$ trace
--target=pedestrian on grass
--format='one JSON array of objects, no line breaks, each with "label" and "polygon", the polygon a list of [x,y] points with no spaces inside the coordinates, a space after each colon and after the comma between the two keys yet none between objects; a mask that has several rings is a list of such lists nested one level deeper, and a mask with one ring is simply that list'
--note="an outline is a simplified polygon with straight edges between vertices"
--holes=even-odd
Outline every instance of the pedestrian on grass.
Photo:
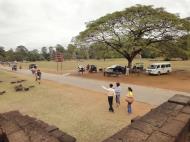
[{"label": "pedestrian on grass", "polygon": [[114,112],[113,105],[113,98],[115,95],[115,90],[113,88],[113,84],[111,84],[110,83],[109,88],[107,88],[104,86],[101,87],[106,90],[107,90],[107,93],[106,93],[108,97],[109,109],[110,112]]},{"label": "pedestrian on grass", "polygon": [[131,87],[128,87],[128,92],[126,97],[126,101],[128,104],[127,108],[128,106],[128,113],[131,114],[132,112],[132,103],[134,102],[134,98],[133,91]]},{"label": "pedestrian on grass", "polygon": [[121,87],[119,82],[117,82],[116,85],[116,87],[114,88],[116,96],[115,98],[116,100],[116,104],[118,108],[120,104],[120,99],[121,91]]},{"label": "pedestrian on grass", "polygon": [[40,85],[41,78],[41,74],[42,74],[40,70],[38,68],[36,75],[36,82],[37,80]]}]

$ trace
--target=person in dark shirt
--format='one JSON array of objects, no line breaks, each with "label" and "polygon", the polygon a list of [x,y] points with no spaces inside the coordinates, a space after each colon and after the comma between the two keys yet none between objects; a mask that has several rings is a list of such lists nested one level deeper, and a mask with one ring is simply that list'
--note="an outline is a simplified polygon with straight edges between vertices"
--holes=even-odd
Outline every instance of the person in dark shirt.
[{"label": "person in dark shirt", "polygon": [[38,69],[36,73],[36,81],[38,81],[39,85],[41,80],[41,75],[42,75],[41,71]]}]

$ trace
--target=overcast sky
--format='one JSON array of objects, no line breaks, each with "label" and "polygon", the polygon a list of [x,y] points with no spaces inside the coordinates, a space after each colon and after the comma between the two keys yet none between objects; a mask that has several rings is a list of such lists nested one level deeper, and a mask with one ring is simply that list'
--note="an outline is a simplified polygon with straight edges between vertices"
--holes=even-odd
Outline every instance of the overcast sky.
[{"label": "overcast sky", "polygon": [[76,36],[79,32],[85,29],[85,22],[93,20],[108,13],[124,9],[133,5],[138,4],[155,5],[155,7],[164,7],[168,11],[174,13],[179,13],[181,17],[185,17],[190,16],[190,0],[0,0],[0,46],[3,46],[7,49],[14,48],[19,45],[23,45],[30,49],[38,48],[39,49],[44,46],[53,46],[57,44],[61,44],[65,46],[70,42],[72,37]]}]

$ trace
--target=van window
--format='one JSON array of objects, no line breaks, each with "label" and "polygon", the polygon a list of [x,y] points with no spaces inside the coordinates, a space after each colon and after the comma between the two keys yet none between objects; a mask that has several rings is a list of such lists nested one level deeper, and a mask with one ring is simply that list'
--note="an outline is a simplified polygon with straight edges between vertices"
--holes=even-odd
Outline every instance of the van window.
[{"label": "van window", "polygon": [[161,68],[165,68],[165,65],[161,65]]},{"label": "van window", "polygon": [[169,64],[167,64],[166,67],[171,67],[171,65]]},{"label": "van window", "polygon": [[160,65],[158,65],[157,68],[160,68]]},{"label": "van window", "polygon": [[158,67],[155,65],[150,65],[149,69],[156,69]]}]

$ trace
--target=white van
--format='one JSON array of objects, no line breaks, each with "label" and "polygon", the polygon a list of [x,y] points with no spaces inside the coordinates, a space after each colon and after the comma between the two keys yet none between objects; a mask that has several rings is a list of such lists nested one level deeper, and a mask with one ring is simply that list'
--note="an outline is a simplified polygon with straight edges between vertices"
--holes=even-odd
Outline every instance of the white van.
[{"label": "white van", "polygon": [[150,64],[150,66],[146,69],[146,73],[151,74],[153,74],[158,75],[172,72],[172,70],[171,63],[169,62],[164,62],[162,63],[154,63]]}]

